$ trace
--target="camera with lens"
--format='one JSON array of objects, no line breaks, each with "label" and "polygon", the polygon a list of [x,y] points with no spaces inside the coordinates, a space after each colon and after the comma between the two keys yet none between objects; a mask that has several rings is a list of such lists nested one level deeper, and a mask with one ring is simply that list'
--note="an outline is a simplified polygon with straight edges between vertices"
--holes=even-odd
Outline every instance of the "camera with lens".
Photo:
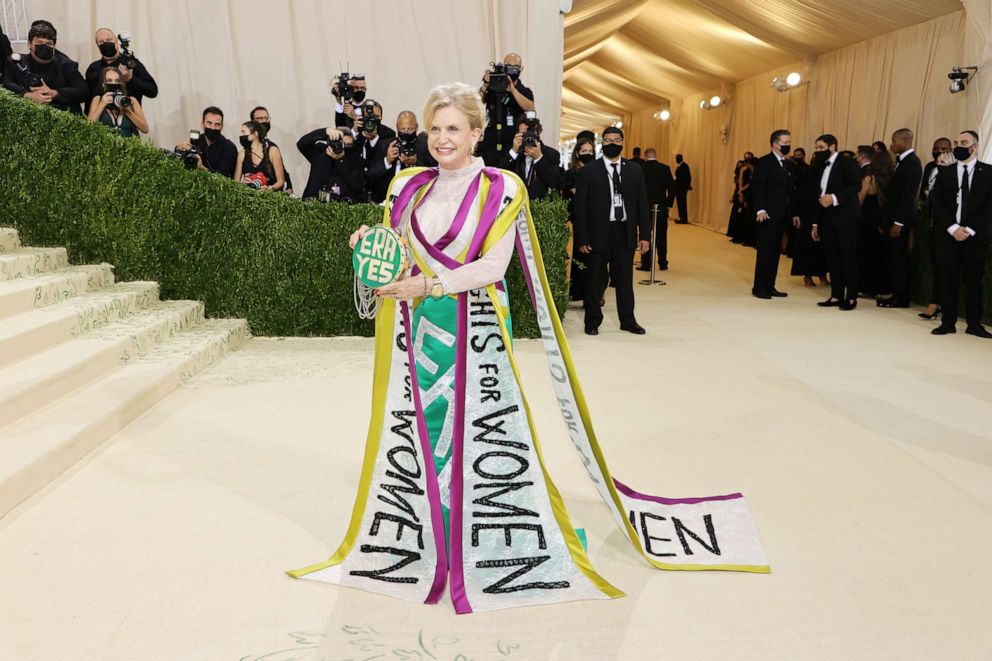
[{"label": "camera with lens", "polygon": [[131,35],[127,32],[123,32],[117,35],[120,43],[122,52],[119,62],[133,71],[137,66],[133,53],[130,49]]},{"label": "camera with lens", "polygon": [[488,91],[494,94],[501,94],[507,92],[509,88],[509,77],[507,71],[507,67],[502,63],[491,62],[490,65]]},{"label": "camera with lens", "polygon": [[396,143],[397,146],[401,155],[408,158],[417,154],[416,135],[409,139],[397,138]]},{"label": "camera with lens", "polygon": [[375,102],[371,100],[367,100],[362,106],[362,114],[361,131],[365,133],[372,133],[378,130],[380,121],[375,114]]},{"label": "camera with lens", "polygon": [[540,138],[536,132],[532,130],[527,130],[523,135],[522,139],[522,143],[524,148],[533,147],[538,147],[540,144]]},{"label": "camera with lens", "polygon": [[109,84],[107,87],[107,92],[113,94],[112,101],[113,105],[122,110],[128,108],[132,107],[133,103],[130,97],[124,93],[122,87],[118,84]]},{"label": "camera with lens", "polygon": [[198,161],[204,154],[200,145],[202,136],[199,130],[195,129],[189,131],[189,142],[191,146],[189,149],[180,150],[178,149],[174,152],[183,162],[184,166],[188,169],[196,169]]},{"label": "camera with lens", "polygon": [[351,102],[354,96],[354,87],[349,83],[350,77],[349,72],[342,72],[338,77],[337,83],[332,86],[332,94],[341,98],[341,104],[346,104]]},{"label": "camera with lens", "polygon": [[24,82],[25,89],[30,90],[44,85],[43,79],[37,74],[29,69],[20,54],[16,53],[10,55],[11,60],[15,65],[19,71]]},{"label": "camera with lens", "polygon": [[327,141],[327,145],[331,150],[335,154],[339,155],[344,153],[346,148],[343,139],[339,139],[335,140],[331,140]]}]

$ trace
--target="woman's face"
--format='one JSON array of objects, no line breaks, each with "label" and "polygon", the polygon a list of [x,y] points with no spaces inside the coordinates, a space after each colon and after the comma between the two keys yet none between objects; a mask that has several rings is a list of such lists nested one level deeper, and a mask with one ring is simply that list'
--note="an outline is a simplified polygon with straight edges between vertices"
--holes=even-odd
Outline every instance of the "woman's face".
[{"label": "woman's face", "polygon": [[474,153],[476,144],[481,138],[482,131],[478,128],[474,129],[470,128],[468,117],[454,106],[445,106],[435,112],[431,125],[428,129],[428,150],[442,168],[449,169],[455,169],[463,167],[470,163]]},{"label": "woman's face", "polygon": [[104,86],[117,85],[121,85],[121,77],[119,73],[115,71],[111,71],[106,74],[104,78]]},{"label": "woman's face", "polygon": [[580,148],[578,152],[579,155],[595,155],[595,150],[593,145],[589,143],[584,143]]},{"label": "woman's face", "polygon": [[252,132],[251,131],[248,126],[242,125],[240,135],[244,136],[248,136],[253,143],[257,138],[257,134]]}]

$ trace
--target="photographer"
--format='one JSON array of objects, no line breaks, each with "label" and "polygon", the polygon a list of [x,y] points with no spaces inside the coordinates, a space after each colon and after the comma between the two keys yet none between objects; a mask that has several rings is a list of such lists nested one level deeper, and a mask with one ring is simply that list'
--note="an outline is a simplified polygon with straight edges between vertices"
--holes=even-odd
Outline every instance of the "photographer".
[{"label": "photographer", "polygon": [[[388,141],[383,157],[367,161],[367,185],[369,193],[369,201],[378,204],[385,200],[390,182],[401,170],[422,164],[420,160],[420,139],[416,117],[412,111],[402,111],[397,118],[397,135]],[[426,150],[426,141],[423,146]]]},{"label": "photographer", "polygon": [[233,179],[238,155],[238,150],[234,144],[222,135],[224,116],[222,110],[212,105],[203,111],[201,122],[202,133],[197,140],[181,143],[176,147],[176,151],[181,153],[193,151],[196,155],[196,168],[213,172]]},{"label": "photographer", "polygon": [[486,70],[483,76],[483,83],[479,91],[487,109],[489,119],[481,146],[486,164],[495,167],[510,148],[518,124],[527,112],[534,112],[534,93],[519,80],[523,67],[521,57],[515,53],[509,53],[503,60],[502,64],[494,64],[492,71]]},{"label": "photographer", "polygon": [[0,81],[3,77],[3,69],[8,57],[13,54],[12,46],[8,37],[3,32],[2,25],[0,25]]},{"label": "photographer", "polygon": [[365,164],[355,146],[354,139],[348,127],[316,129],[299,139],[297,148],[311,164],[311,170],[302,200],[317,199],[324,201],[334,201],[356,202],[364,200],[365,174]]},{"label": "photographer", "polygon": [[140,137],[139,133],[149,133],[149,127],[139,101],[130,95],[122,75],[118,69],[111,67],[103,68],[100,94],[93,97],[89,104],[88,121],[98,122],[107,126],[118,135],[125,138]]},{"label": "photographer", "polygon": [[[274,147],[278,150],[278,145],[270,138],[271,132],[271,115],[266,107],[258,106],[251,110],[250,117],[251,121],[264,127],[266,134],[266,140],[270,146]],[[281,191],[289,195],[293,195],[293,187],[290,175],[288,170],[284,170],[285,183]],[[281,150],[279,150],[280,158],[281,160]]]},{"label": "photographer", "polygon": [[243,148],[238,155],[235,171],[234,179],[260,190],[281,190],[285,183],[284,168],[281,154],[278,148],[267,141],[267,128],[259,123],[251,121],[244,123],[241,128],[240,143]]},{"label": "photographer", "polygon": [[102,85],[101,71],[108,67],[117,68],[121,74],[123,82],[127,87],[132,97],[140,104],[143,98],[156,98],[158,94],[157,84],[145,67],[129,50],[129,35],[122,33],[123,43],[109,28],[101,28],[95,32],[95,42],[102,56],[99,60],[92,62],[86,70],[85,79],[92,96],[99,96]]},{"label": "photographer", "polygon": [[77,63],[55,49],[57,33],[53,25],[47,21],[40,20],[32,23],[28,36],[30,55],[13,54],[6,59],[3,77],[3,87],[36,103],[81,115],[81,104],[90,97],[85,81],[79,71]]},{"label": "photographer", "polygon": [[336,100],[335,117],[335,126],[352,128],[356,120],[360,115],[360,108],[367,96],[367,83],[363,74],[350,75],[343,72],[332,85],[332,94]]},{"label": "photographer", "polygon": [[508,153],[499,160],[498,167],[514,172],[525,182],[530,200],[542,199],[549,191],[558,189],[561,177],[560,165],[560,152],[542,143],[540,138],[543,128],[538,119],[521,119],[517,125],[517,130]]}]

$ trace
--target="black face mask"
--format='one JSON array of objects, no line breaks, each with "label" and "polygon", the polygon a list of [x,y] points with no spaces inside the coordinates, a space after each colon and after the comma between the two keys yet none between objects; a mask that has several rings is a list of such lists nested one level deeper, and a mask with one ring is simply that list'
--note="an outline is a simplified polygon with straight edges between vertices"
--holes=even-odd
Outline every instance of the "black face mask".
[{"label": "black face mask", "polygon": [[104,87],[105,89],[105,93],[118,93],[123,91],[121,84],[117,83],[105,83]]},{"label": "black face mask", "polygon": [[818,151],[814,153],[813,158],[814,162],[821,164],[825,163],[830,157],[830,153],[828,149],[824,151]]},{"label": "black face mask", "polygon": [[622,152],[622,145],[616,144],[607,144],[602,147],[602,152],[606,157],[610,159],[614,159],[619,156]]},{"label": "black face mask", "polygon": [[353,101],[360,103],[364,101],[366,97],[366,90],[355,90],[353,94]]},{"label": "black face mask", "polygon": [[256,122],[257,124],[265,129],[266,133],[269,133],[271,130],[271,122]]},{"label": "black face mask", "polygon": [[513,66],[507,66],[505,69],[507,76],[514,81],[518,80],[521,72],[519,67]]},{"label": "black face mask", "polygon": [[932,153],[932,157],[935,162],[939,157],[941,153],[942,152],[937,151],[933,151]]},{"label": "black face mask", "polygon": [[791,145],[780,145],[779,148],[780,153],[784,156],[788,155],[790,153],[791,149]]},{"label": "black face mask", "polygon": [[241,135],[239,140],[243,148],[248,149],[251,147],[251,141],[250,136],[245,135]]},{"label": "black face mask", "polygon": [[221,136],[221,129],[206,128],[203,132],[206,138],[212,142],[218,140]]},{"label": "black face mask", "polygon": [[398,132],[397,136],[400,141],[409,143],[415,141],[417,137],[417,133],[413,132],[407,133],[402,132]]},{"label": "black face mask", "polygon": [[113,42],[104,42],[99,45],[99,49],[101,54],[104,58],[108,59],[112,58],[117,55],[117,45]]},{"label": "black face mask", "polygon": [[585,165],[591,162],[595,159],[595,154],[584,153],[578,155],[578,161]]},{"label": "black face mask", "polygon": [[967,161],[971,156],[971,147],[962,147],[958,146],[953,148],[953,155],[957,161]]},{"label": "black face mask", "polygon": [[49,62],[55,57],[55,51],[54,47],[46,44],[39,44],[35,46],[34,53],[36,58],[44,62]]}]

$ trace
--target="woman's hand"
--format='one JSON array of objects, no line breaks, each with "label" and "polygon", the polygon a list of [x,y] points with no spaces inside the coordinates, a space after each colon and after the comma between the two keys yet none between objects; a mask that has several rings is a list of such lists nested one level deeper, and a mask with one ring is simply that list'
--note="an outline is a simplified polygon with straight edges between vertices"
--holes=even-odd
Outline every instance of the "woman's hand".
[{"label": "woman's hand", "polygon": [[367,225],[363,225],[350,236],[349,244],[351,249],[354,249],[358,242],[362,240],[369,228]]},{"label": "woman's hand", "polygon": [[101,96],[100,102],[101,106],[106,107],[113,104],[114,97],[113,93],[106,93]]},{"label": "woman's hand", "polygon": [[379,288],[375,290],[376,295],[382,298],[392,298],[402,301],[406,301],[418,297],[422,297],[427,294],[429,281],[423,274],[413,277],[407,277]]}]

